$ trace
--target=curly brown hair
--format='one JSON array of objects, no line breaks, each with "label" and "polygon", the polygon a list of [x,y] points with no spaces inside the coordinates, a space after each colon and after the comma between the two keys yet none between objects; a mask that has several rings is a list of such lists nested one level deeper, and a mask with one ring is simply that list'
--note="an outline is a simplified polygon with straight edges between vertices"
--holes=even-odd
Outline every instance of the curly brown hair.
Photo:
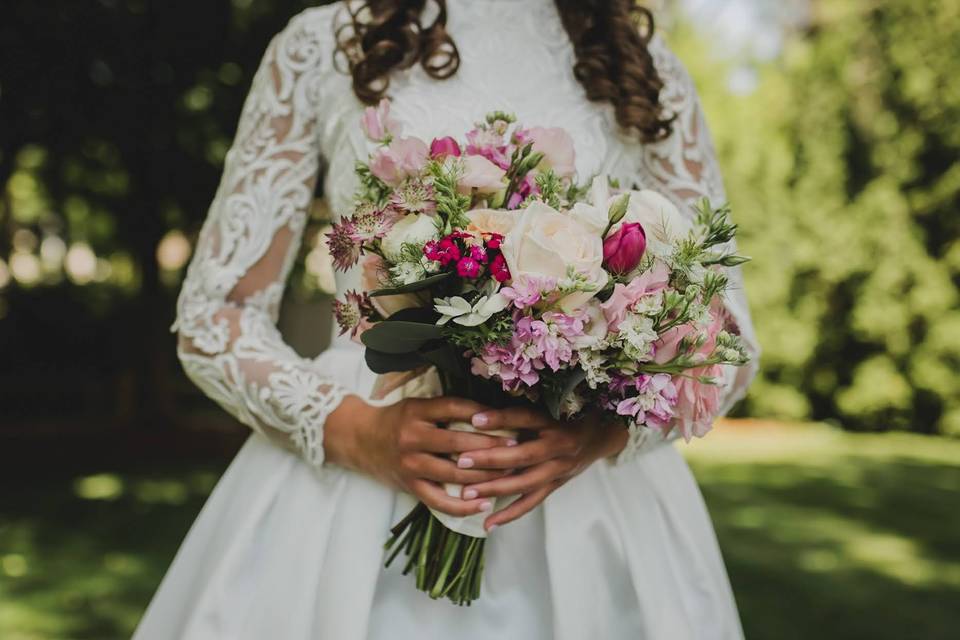
[{"label": "curly brown hair", "polygon": [[[573,71],[591,101],[612,103],[617,123],[625,129],[637,132],[644,142],[661,140],[670,134],[673,118],[665,113],[659,99],[663,84],[647,46],[655,30],[652,13],[634,0],[554,0],[561,19],[577,56]],[[447,9],[445,0],[432,0],[435,9],[433,21],[425,25],[421,21],[429,0],[368,0],[363,2],[346,2],[347,18],[337,29],[337,59],[351,76],[354,93],[364,104],[375,104],[387,93],[391,72],[418,64],[434,79],[446,79],[457,72],[460,60],[456,44],[446,30]]]}]

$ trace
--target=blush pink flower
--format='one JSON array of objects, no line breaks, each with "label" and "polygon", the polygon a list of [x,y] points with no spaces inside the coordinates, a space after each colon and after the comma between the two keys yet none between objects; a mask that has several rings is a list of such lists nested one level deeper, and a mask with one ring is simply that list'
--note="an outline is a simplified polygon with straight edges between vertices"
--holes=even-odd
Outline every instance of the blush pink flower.
[{"label": "blush pink flower", "polygon": [[377,151],[373,156],[369,164],[371,173],[389,186],[396,187],[407,178],[418,176],[423,170],[429,157],[429,150],[425,142],[416,137],[406,137],[393,140],[388,146]]},{"label": "blush pink flower", "polygon": [[701,382],[700,378],[704,377],[718,381],[722,380],[722,368],[719,364],[687,371],[685,376],[678,376],[676,384],[678,396],[674,425],[688,443],[693,437],[703,437],[711,430],[714,421],[718,415],[723,388],[718,384],[710,384]]},{"label": "blush pink flower", "polygon": [[532,127],[525,132],[533,142],[533,151],[544,153],[544,164],[562,178],[570,178],[576,173],[574,144],[572,139],[565,129],[557,127],[546,128],[542,127]]},{"label": "blush pink flower", "polygon": [[458,191],[468,194],[474,189],[481,193],[494,193],[504,188],[505,171],[485,157],[474,155],[463,158],[464,166],[464,173],[458,182]]},{"label": "blush pink flower", "polygon": [[656,293],[666,288],[669,280],[669,268],[658,261],[649,269],[625,285],[621,283],[616,284],[610,297],[601,305],[605,317],[609,325],[610,330],[615,332],[630,310],[642,297]]},{"label": "blush pink flower", "polygon": [[534,305],[541,301],[546,293],[555,291],[558,283],[556,279],[551,277],[524,276],[514,280],[510,287],[506,287],[501,290],[501,294],[508,298],[517,309],[525,309]]},{"label": "blush pink flower", "polygon": [[361,120],[361,126],[364,132],[370,140],[377,142],[382,142],[389,137],[400,135],[401,128],[400,123],[390,116],[390,102],[386,99],[382,99],[376,107],[367,107],[364,111]]},{"label": "blush pink flower", "polygon": [[504,144],[503,136],[495,128],[481,128],[472,130],[466,134],[467,142],[466,152],[468,156],[475,156],[484,157],[492,163],[504,170],[508,169],[510,165],[510,160],[508,152],[508,146]]}]

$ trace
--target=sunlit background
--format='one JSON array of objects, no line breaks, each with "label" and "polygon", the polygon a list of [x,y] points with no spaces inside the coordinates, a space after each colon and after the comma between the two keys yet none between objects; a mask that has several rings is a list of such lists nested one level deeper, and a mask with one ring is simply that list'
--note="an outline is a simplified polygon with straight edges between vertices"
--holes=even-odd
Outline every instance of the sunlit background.
[{"label": "sunlit background", "polygon": [[[749,638],[954,638],[960,617],[960,135],[960,0],[793,0],[679,0],[654,3],[661,28],[699,83],[747,255],[746,282],[763,350],[762,375],[733,420],[687,449],[717,526]],[[0,24],[0,509],[0,639],[127,638],[192,520],[246,432],[195,390],[178,369],[170,327],[177,290],[214,190],[250,79],[266,43],[306,0],[97,0],[15,0],[5,3]],[[328,214],[319,195],[281,318],[286,336],[304,355],[316,354],[329,330],[328,296],[334,282],[321,236]]]}]

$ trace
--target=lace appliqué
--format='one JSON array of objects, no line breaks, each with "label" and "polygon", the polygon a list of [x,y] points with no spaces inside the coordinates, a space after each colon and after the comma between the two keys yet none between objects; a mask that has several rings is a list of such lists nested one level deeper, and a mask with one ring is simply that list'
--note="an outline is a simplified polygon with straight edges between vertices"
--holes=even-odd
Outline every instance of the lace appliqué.
[{"label": "lace appliqu\u00e9", "polygon": [[333,44],[327,8],[303,11],[272,41],[255,76],[240,118],[234,143],[226,156],[223,177],[204,225],[178,300],[176,329],[180,337],[179,355],[188,376],[211,398],[240,421],[318,466],[323,464],[323,423],[344,397],[346,390],[309,360],[298,356],[283,340],[276,325],[283,288],[300,243],[320,166],[319,133],[319,98]]}]

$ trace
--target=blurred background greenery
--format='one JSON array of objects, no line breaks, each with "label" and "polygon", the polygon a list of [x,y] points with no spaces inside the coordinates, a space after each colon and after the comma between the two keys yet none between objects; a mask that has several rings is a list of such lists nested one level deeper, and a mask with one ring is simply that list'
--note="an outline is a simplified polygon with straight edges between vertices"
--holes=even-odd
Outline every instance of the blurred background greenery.
[{"label": "blurred background greenery", "polygon": [[[716,521],[749,638],[953,638],[960,623],[960,508],[960,166],[960,0],[828,0],[769,3],[758,0],[679,0],[657,4],[661,27],[698,82],[718,148],[745,253],[756,258],[746,269],[747,287],[764,352],[761,375],[734,421],[686,450]],[[180,280],[216,184],[250,78],[266,43],[307,0],[97,0],[14,1],[5,5],[0,38],[0,447],[0,637],[7,639],[127,638],[200,506],[246,433],[198,393],[180,373],[168,328]],[[326,219],[319,198],[282,315],[285,333],[303,353],[315,352],[328,327],[327,294],[332,285],[327,257],[318,238]]]}]

